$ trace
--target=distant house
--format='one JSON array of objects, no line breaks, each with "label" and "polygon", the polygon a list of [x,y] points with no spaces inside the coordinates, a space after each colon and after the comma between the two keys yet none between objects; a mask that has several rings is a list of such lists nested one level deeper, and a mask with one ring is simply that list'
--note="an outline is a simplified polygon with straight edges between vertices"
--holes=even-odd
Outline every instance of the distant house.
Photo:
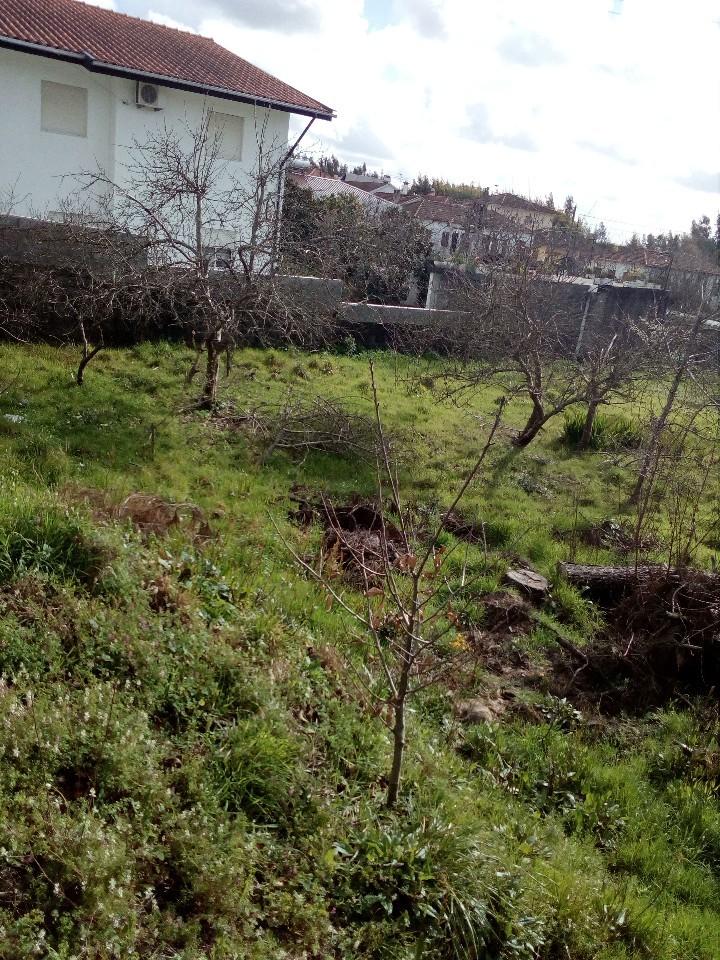
[{"label": "distant house", "polygon": [[441,258],[446,259],[456,254],[463,254],[470,258],[505,257],[520,244],[526,245],[532,236],[527,229],[490,208],[485,200],[460,200],[432,193],[427,195],[412,194],[400,197],[395,200],[413,216],[422,221],[430,233],[434,252]]},{"label": "distant house", "polygon": [[693,244],[685,243],[677,251],[659,251],[640,246],[613,247],[609,246],[599,247],[593,256],[592,265],[614,279],[622,280],[637,279],[661,285],[671,290],[696,289],[699,293],[701,286],[708,300],[717,300],[720,296],[720,266]]},{"label": "distant house", "polygon": [[[0,140],[0,205],[5,193],[5,212],[16,216],[58,219],[62,203],[77,187],[71,175],[101,167],[117,182],[121,181],[134,144],[166,129],[182,137],[188,126],[197,128],[206,120],[211,132],[219,135],[223,158],[235,178],[249,177],[258,157],[258,130],[275,149],[287,151],[290,114],[330,121],[334,115],[331,108],[260,69],[207,38],[71,0],[0,0],[0,86],[3,92],[3,134]],[[225,230],[226,235],[211,238],[217,244],[232,244],[235,235]]]},{"label": "distant house", "polygon": [[667,279],[667,273],[670,262],[670,255],[663,252],[649,250],[643,247],[615,247],[611,245],[598,245],[592,255],[591,266],[596,272],[609,278],[618,280],[633,279],[664,284]]},{"label": "distant house", "polygon": [[546,230],[551,228],[558,215],[557,211],[548,205],[527,199],[512,193],[496,193],[489,196],[486,201],[488,209],[495,211],[526,230]]},{"label": "distant house", "polygon": [[288,180],[301,188],[310,190],[315,197],[319,199],[330,197],[351,197],[369,212],[376,213],[386,210],[396,209],[394,204],[373,192],[361,189],[354,184],[341,179],[316,174],[312,172],[300,172],[294,170],[288,173]]},{"label": "distant house", "polygon": [[449,198],[432,195],[409,195],[399,198],[399,202],[409,214],[423,223],[429,231],[434,252],[441,256],[450,256],[465,245],[465,238],[469,235],[472,222],[472,211],[464,205]]},{"label": "distant house", "polygon": [[392,200],[401,194],[402,188],[395,185],[389,175],[373,176],[369,174],[354,174],[348,173],[343,179],[347,183],[367,193],[382,197],[383,199]]}]

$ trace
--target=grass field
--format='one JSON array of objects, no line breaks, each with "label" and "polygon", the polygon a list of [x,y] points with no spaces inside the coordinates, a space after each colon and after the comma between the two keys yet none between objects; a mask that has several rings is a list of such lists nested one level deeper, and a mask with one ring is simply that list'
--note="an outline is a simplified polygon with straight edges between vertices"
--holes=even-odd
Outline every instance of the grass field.
[{"label": "grass field", "polygon": [[[318,537],[288,520],[293,487],[325,492],[335,500],[375,494],[374,464],[321,453],[294,458],[278,451],[262,463],[260,439],[230,416],[284,402],[291,396],[332,398],[356,413],[372,414],[367,356],[241,350],[222,386],[222,417],[191,411],[187,350],[164,343],[99,354],[80,389],[73,384],[74,352],[39,346],[0,345],[0,958],[313,958],[486,958],[710,960],[720,955],[720,772],[717,713],[711,699],[673,703],[639,716],[606,716],[565,701],[544,681],[555,628],[582,646],[601,627],[602,614],[555,575],[557,561],[619,562],[628,559],[608,546],[590,546],[578,531],[606,520],[634,522],[627,500],[635,461],[632,452],[579,453],[560,443],[561,417],[524,451],[513,450],[504,431],[462,506],[465,515],[485,524],[487,548],[464,547],[465,562],[479,572],[477,603],[498,587],[510,562],[525,561],[553,580],[552,594],[534,626],[513,638],[513,656],[537,682],[524,683],[522,670],[465,669],[450,687],[434,686],[413,703],[401,804],[390,813],[383,804],[390,746],[386,729],[355,683],[349,665],[361,666],[342,613],[294,565],[287,546],[312,554]],[[407,501],[428,508],[448,503],[483,443],[502,388],[492,383],[461,407],[439,402],[432,389],[438,363],[373,353],[384,424],[398,442],[401,485]],[[150,537],[114,517],[113,507],[137,491],[199,506],[214,535],[199,542],[188,524]],[[454,699],[495,696],[512,687],[514,707],[498,720],[463,725],[454,715]],[[650,559],[662,559],[673,513],[658,503]],[[521,424],[524,406],[513,401],[503,428]],[[708,564],[716,548],[710,543],[697,556]]]}]

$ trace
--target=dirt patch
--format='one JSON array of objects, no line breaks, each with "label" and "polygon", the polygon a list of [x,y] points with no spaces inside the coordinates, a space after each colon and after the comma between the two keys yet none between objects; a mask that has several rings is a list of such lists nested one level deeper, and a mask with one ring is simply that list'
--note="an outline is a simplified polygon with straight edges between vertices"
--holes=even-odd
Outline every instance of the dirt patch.
[{"label": "dirt patch", "polygon": [[481,522],[474,522],[456,511],[450,511],[445,517],[443,525],[444,529],[459,539],[465,540],[470,543],[484,543],[486,539],[484,524]]},{"label": "dirt patch", "polygon": [[634,551],[645,552],[656,549],[661,545],[659,539],[653,535],[638,535],[634,525],[609,518],[585,528],[581,534],[582,543],[592,547],[607,548],[622,552]]},{"label": "dirt patch", "polygon": [[193,538],[200,541],[211,539],[213,534],[204,511],[196,505],[188,502],[175,502],[153,494],[135,493],[129,495],[119,504],[115,503],[107,492],[95,488],[69,487],[63,491],[63,497],[71,502],[89,506],[95,519],[107,522],[128,520],[134,526],[145,534],[165,535],[175,527],[182,526],[190,531]]},{"label": "dirt patch", "polygon": [[512,633],[528,633],[533,627],[532,609],[530,604],[525,600],[508,591],[499,591],[482,597],[485,612],[483,622],[484,631],[496,634]]},{"label": "dirt patch", "polygon": [[341,575],[349,582],[359,587],[373,586],[381,582],[386,575],[389,566],[402,570],[402,558],[407,556],[404,537],[400,529],[381,513],[379,505],[355,495],[346,504],[335,504],[326,498],[311,499],[302,488],[297,488],[290,494],[297,507],[289,512],[290,518],[304,526],[317,521],[324,529],[322,552],[322,562],[327,576]]},{"label": "dirt patch", "polygon": [[682,701],[693,696],[713,694],[720,685],[720,578],[697,571],[670,572],[624,584],[614,599],[606,590],[602,595],[607,614],[608,628],[584,650],[586,663],[571,662],[563,655],[554,655],[554,670],[564,696],[593,702],[604,712],[642,712],[673,700]]}]

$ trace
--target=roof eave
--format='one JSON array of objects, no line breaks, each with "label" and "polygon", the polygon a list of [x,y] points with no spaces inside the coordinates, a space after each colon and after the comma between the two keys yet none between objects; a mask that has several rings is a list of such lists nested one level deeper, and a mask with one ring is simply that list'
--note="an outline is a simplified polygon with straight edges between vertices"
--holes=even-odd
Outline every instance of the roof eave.
[{"label": "roof eave", "polygon": [[53,59],[76,63],[91,72],[134,80],[146,80],[174,89],[245,103],[256,106],[329,121],[336,117],[335,111],[329,108],[322,110],[313,110],[270,98],[255,97],[225,88],[182,80],[164,75],[127,68],[96,60],[89,55],[36,44],[10,37],[0,36],[0,48],[5,48]]}]

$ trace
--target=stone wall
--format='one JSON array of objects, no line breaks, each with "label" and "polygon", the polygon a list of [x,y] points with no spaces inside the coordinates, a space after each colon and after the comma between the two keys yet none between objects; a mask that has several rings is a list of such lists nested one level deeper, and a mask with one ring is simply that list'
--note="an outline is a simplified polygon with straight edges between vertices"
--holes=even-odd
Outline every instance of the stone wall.
[{"label": "stone wall", "polygon": [[[558,326],[566,332],[568,345],[589,344],[598,333],[606,340],[608,331],[614,332],[623,328],[628,321],[654,315],[662,316],[666,313],[669,299],[667,291],[655,284],[628,283],[580,278],[553,278],[535,277],[528,286],[538,309],[552,310],[558,318]],[[488,272],[481,270],[466,270],[449,265],[437,265],[431,275],[426,306],[434,310],[463,310],[472,300],[472,285],[481,286],[488,281]]]}]

